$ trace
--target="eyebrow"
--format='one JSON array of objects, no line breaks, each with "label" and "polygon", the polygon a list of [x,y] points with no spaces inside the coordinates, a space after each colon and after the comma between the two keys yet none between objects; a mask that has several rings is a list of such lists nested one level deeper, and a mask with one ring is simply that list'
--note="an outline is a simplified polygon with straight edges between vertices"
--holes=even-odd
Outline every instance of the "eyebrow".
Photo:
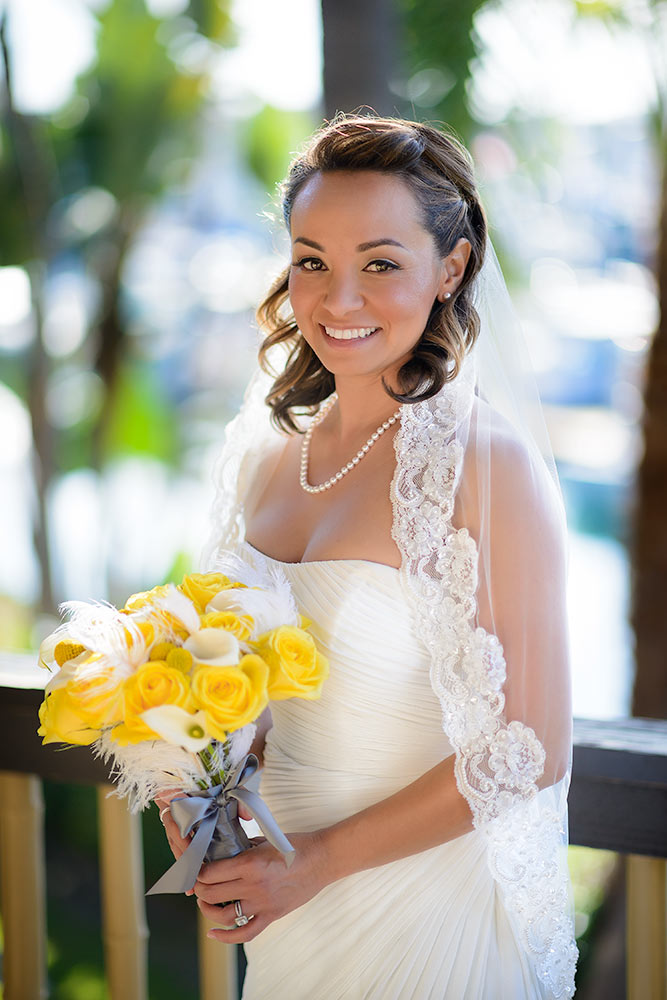
[{"label": "eyebrow", "polygon": [[[359,244],[356,248],[358,252],[364,252],[374,248],[387,245],[401,247],[399,248],[406,249],[403,244],[396,240],[388,237],[366,242]],[[294,242],[304,244],[321,252],[325,252],[324,247],[316,242],[305,237],[300,236],[295,238]]]}]

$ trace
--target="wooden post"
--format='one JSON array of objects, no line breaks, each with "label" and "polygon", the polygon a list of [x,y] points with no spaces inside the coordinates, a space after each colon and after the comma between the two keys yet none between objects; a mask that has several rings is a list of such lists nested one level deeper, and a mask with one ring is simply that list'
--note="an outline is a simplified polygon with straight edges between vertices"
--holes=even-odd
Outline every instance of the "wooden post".
[{"label": "wooden post", "polygon": [[213,926],[198,910],[198,940],[199,962],[200,996],[201,1000],[238,1000],[238,993],[236,947],[207,938],[207,931]]},{"label": "wooden post", "polygon": [[635,855],[628,855],[626,862],[627,892],[627,920],[626,941],[627,963],[627,1000],[667,1000],[667,863],[666,859]]},{"label": "wooden post", "polygon": [[0,775],[0,857],[1,906],[4,928],[4,952],[3,967],[5,1000],[40,1000],[47,997],[46,962],[46,909],[42,787],[40,779],[33,775],[4,772]]},{"label": "wooden post", "polygon": [[109,795],[109,785],[98,786],[98,806],[104,954],[107,978],[111,1000],[148,1000],[147,951],[148,931],[145,914],[142,840],[140,816],[131,814],[125,801]]}]

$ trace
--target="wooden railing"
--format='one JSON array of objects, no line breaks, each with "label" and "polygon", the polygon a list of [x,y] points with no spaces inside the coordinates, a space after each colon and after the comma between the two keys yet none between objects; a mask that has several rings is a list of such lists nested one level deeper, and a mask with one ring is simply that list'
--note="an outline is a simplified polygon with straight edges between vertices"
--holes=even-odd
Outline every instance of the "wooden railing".
[{"label": "wooden railing", "polygon": [[[5,1000],[40,1000],[47,996],[46,957],[45,876],[41,779],[95,783],[98,787],[103,935],[106,973],[111,1000],[147,1000],[147,957],[148,930],[145,919],[143,861],[140,821],[116,797],[107,797],[109,777],[105,769],[85,748],[60,753],[42,745],[36,734],[36,719],[44,677],[32,658],[0,653],[0,899],[5,935],[4,966]],[[573,777],[570,798],[570,841],[575,844],[618,851],[626,855],[627,899],[627,1000],[667,1000],[667,721],[627,719],[610,722],[576,720]],[[236,950],[205,938],[206,924],[199,918],[199,974],[201,1000],[237,1000]]]}]

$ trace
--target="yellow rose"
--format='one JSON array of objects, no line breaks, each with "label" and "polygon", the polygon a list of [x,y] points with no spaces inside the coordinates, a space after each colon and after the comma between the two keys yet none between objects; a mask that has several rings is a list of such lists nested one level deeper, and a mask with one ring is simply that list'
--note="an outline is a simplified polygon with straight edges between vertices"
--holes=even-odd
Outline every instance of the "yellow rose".
[{"label": "yellow rose", "polygon": [[329,672],[328,660],[319,651],[311,635],[294,626],[280,626],[260,638],[255,646],[258,654],[267,662],[269,669],[268,695],[270,700],[281,700],[293,697],[315,699],[320,696],[322,685]]},{"label": "yellow rose", "polygon": [[74,677],[69,680],[65,686],[72,705],[91,728],[100,729],[120,722],[122,718],[122,683],[109,667],[94,670],[94,661],[99,657],[93,656],[77,667]]},{"label": "yellow rose", "polygon": [[248,639],[254,626],[254,619],[249,615],[243,615],[239,616],[233,612],[229,611],[212,611],[200,616],[201,628],[219,628],[232,633],[237,639],[242,640]]},{"label": "yellow rose", "polygon": [[256,720],[268,704],[267,694],[268,666],[258,655],[244,655],[237,666],[202,666],[195,670],[192,682],[192,691],[197,707],[205,712],[207,730],[218,740],[224,740],[228,734]]},{"label": "yellow rose", "polygon": [[112,737],[122,746],[159,738],[157,734],[145,724],[140,717],[142,713],[151,708],[167,705],[174,705],[189,709],[191,700],[189,678],[180,669],[170,666],[165,661],[149,661],[124,682],[122,691],[123,701],[123,723],[112,730]]},{"label": "yellow rose", "polygon": [[166,597],[170,584],[157,586],[149,591],[139,592],[129,597],[122,611],[128,613],[142,609],[149,605],[154,605],[157,600]]},{"label": "yellow rose", "polygon": [[145,650],[145,658],[148,659],[148,651],[157,638],[156,633],[156,626],[158,623],[154,615],[150,621],[130,614],[131,627],[124,628],[124,637],[127,648],[131,651],[136,650],[141,654]]},{"label": "yellow rose", "polygon": [[208,604],[217,593],[233,585],[228,577],[221,573],[195,573],[185,576],[178,587],[193,603],[198,613],[203,614]]},{"label": "yellow rose", "polygon": [[167,610],[154,604],[152,598],[168,600],[170,589],[173,585],[164,585],[144,593],[133,595],[121,612],[128,620],[128,626],[125,630],[124,636],[128,649],[146,647],[146,659],[165,659],[165,656],[157,656],[152,650],[167,643],[174,645],[174,638],[184,639],[188,634],[181,621]]},{"label": "yellow rose", "polygon": [[44,700],[39,709],[40,726],[37,733],[42,737],[43,744],[58,742],[83,746],[92,744],[100,735],[99,730],[91,729],[76,706],[72,701],[67,686],[54,689]]}]

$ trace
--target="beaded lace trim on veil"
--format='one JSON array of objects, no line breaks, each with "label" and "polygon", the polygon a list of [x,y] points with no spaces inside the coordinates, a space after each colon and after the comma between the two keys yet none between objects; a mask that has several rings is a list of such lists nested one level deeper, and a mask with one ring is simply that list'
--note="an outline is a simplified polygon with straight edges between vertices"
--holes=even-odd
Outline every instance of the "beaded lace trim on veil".
[{"label": "beaded lace trim on veil", "polygon": [[461,478],[464,450],[454,431],[468,419],[473,397],[473,365],[468,364],[457,379],[432,400],[403,408],[400,428],[394,440],[397,463],[391,490],[394,539],[402,555],[401,576],[422,636],[431,654],[431,684],[442,705],[444,731],[456,754],[455,773],[459,790],[469,803],[475,825],[486,837],[488,862],[527,948],[535,955],[541,977],[556,999],[574,995],[574,972],[577,954],[569,911],[569,884],[564,856],[564,807],[549,806],[559,796],[550,788],[539,794],[537,784],[544,768],[545,752],[534,730],[519,721],[503,721],[506,664],[499,638],[475,626],[478,552],[476,544],[466,528],[452,527],[456,492]]},{"label": "beaded lace trim on veil", "polygon": [[[488,864],[528,952],[533,954],[542,980],[554,999],[574,996],[575,949],[569,901],[569,886],[564,854],[567,778],[554,787],[537,791],[546,753],[533,729],[518,721],[506,722],[503,717],[506,668],[503,649],[497,637],[475,626],[478,553],[476,543],[466,528],[452,526],[455,499],[462,472],[464,449],[454,430],[468,419],[474,396],[474,365],[466,363],[458,377],[429,401],[402,407],[400,426],[395,438],[396,468],[392,483],[393,537],[402,555],[401,580],[422,636],[431,654],[431,684],[442,705],[444,732],[455,751],[458,788],[470,805],[476,827],[486,839]],[[243,497],[258,461],[276,439],[264,401],[271,379],[258,371],[249,385],[241,413],[228,425],[225,447],[217,467],[212,536],[204,554],[204,568],[213,569],[221,551],[244,540]]]}]

